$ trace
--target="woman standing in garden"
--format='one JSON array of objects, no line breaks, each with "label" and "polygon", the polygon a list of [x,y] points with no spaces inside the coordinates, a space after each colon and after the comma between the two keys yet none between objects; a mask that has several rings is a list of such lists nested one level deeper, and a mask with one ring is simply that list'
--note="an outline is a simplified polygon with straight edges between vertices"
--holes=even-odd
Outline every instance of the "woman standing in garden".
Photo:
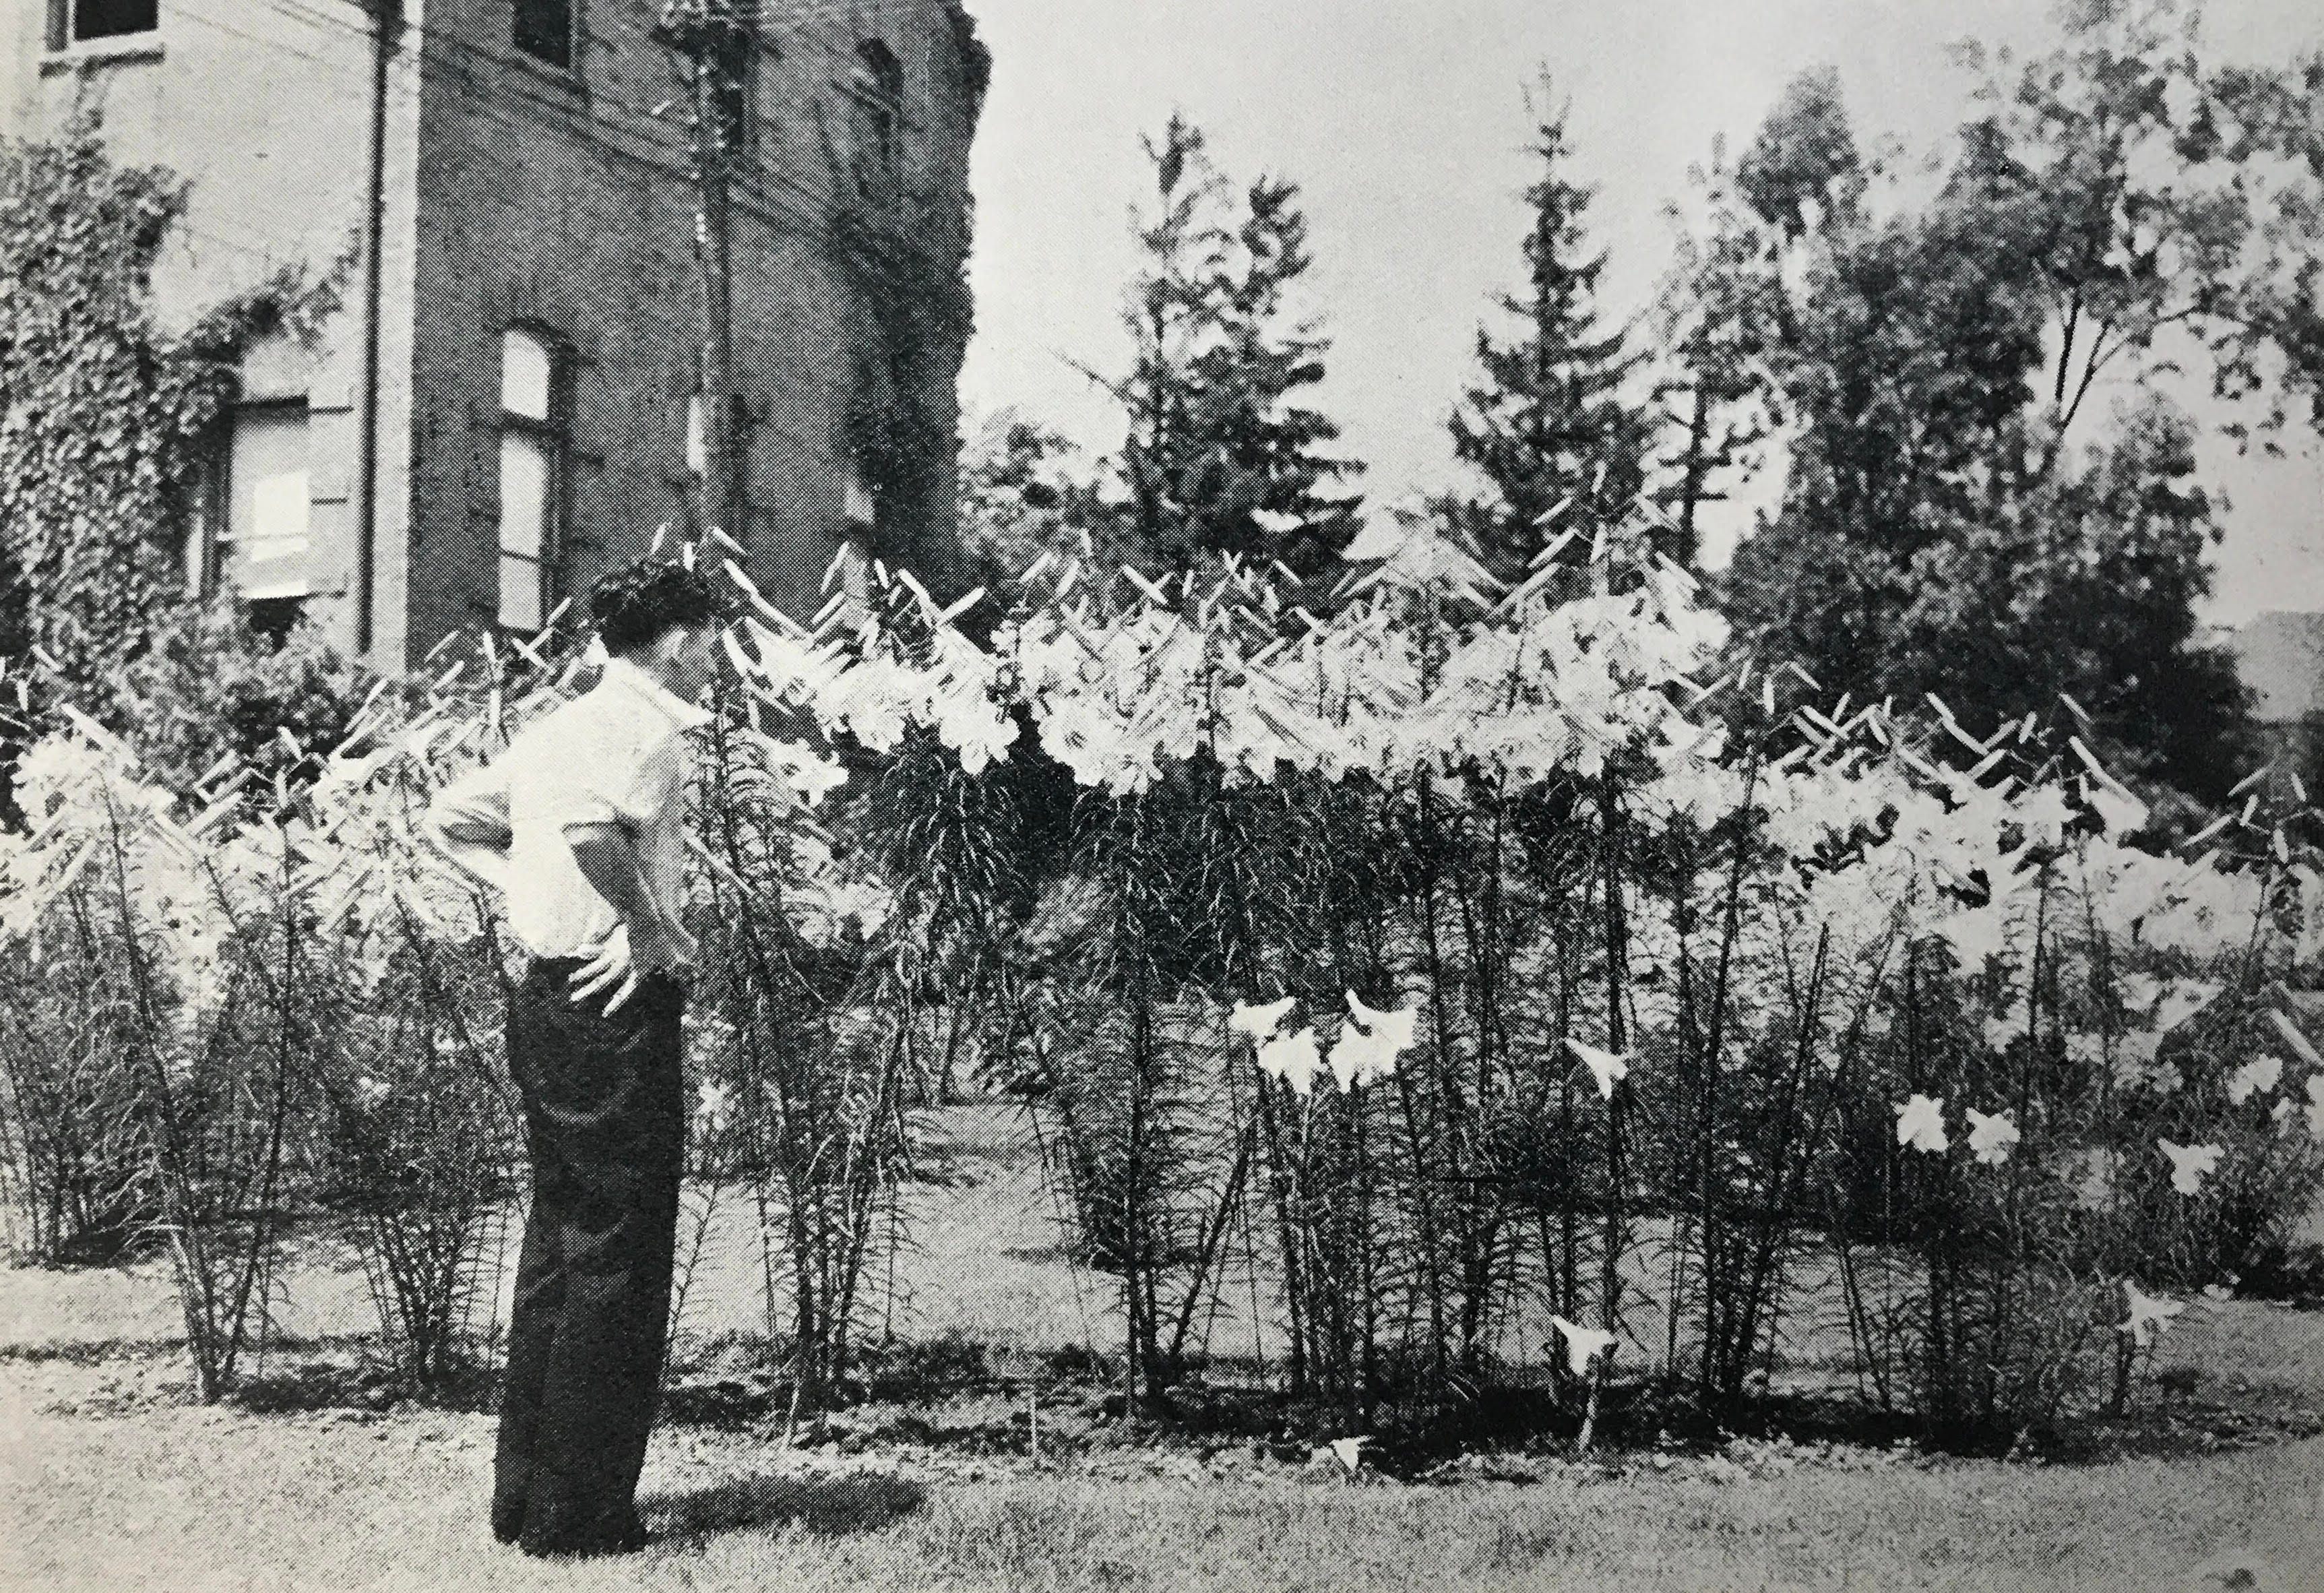
[{"label": "woman standing in garden", "polygon": [[708,719],[697,703],[714,671],[720,603],[704,576],[677,565],[644,560],[598,583],[590,605],[608,658],[598,686],[527,727],[499,759],[442,792],[429,811],[429,839],[463,871],[503,894],[511,929],[531,956],[508,1014],[508,1057],[523,1104],[534,1187],[519,1268],[497,1445],[491,1517],[494,1535],[535,1554],[603,1553],[644,1542],[633,1505],[665,1355],[684,1132],[680,1019],[695,944],[681,925],[686,733]]}]

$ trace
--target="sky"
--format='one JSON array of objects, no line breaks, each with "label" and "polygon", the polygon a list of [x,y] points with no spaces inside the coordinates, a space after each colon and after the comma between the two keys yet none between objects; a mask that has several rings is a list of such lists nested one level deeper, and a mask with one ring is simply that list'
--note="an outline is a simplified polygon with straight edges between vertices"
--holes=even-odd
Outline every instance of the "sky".
[{"label": "sky", "polygon": [[[1375,504],[1397,502],[1458,481],[1443,422],[1471,370],[1475,328],[1518,276],[1532,125],[1525,92],[1545,66],[1570,106],[1575,175],[1600,185],[1591,229],[1609,257],[1601,299],[1617,317],[1642,309],[1672,256],[1669,206],[1688,195],[1688,171],[1723,135],[1732,151],[1746,143],[1786,82],[1803,69],[1836,66],[1861,143],[1894,138],[1908,152],[1936,150],[1960,119],[1973,79],[1952,63],[1950,45],[1966,37],[2030,49],[2049,36],[2050,0],[968,0],[996,64],[973,158],[978,329],[961,381],[972,415],[1014,408],[1101,450],[1119,440],[1118,421],[1083,367],[1118,373],[1131,354],[1120,318],[1122,289],[1138,265],[1130,216],[1152,185],[1139,144],[1178,110],[1206,132],[1216,164],[1237,180],[1269,173],[1300,184],[1311,225],[1313,305],[1334,343],[1321,404],[1343,428],[1342,451],[1369,464],[1364,490]],[[2230,501],[2209,620],[2232,624],[2266,609],[2324,610],[2324,451],[2311,443],[2288,460],[2239,459],[2225,443],[2208,450],[2206,475]],[[2279,61],[2324,44],[2324,8],[2309,0],[2212,0],[2206,32],[2222,55]]]}]

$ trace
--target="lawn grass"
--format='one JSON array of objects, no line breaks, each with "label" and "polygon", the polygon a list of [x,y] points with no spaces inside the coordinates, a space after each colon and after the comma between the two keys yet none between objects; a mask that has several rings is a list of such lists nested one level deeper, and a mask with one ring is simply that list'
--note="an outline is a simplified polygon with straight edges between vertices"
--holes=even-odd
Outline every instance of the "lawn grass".
[{"label": "lawn grass", "polygon": [[[1868,1450],[1609,1456],[1602,1467],[1555,1459],[1439,1487],[1197,1446],[1067,1445],[1038,1466],[1021,1455],[878,1441],[858,1453],[782,1449],[767,1430],[669,1423],[654,1438],[641,1501],[662,1542],[620,1562],[535,1563],[492,1542],[484,1518],[493,1421],[479,1412],[357,1409],[289,1397],[270,1413],[182,1404],[167,1275],[140,1268],[0,1273],[0,1588],[34,1590],[465,1588],[940,1589],[1797,1588],[2324,1589],[2324,1439],[2303,1438],[2219,1452],[2069,1466],[1946,1459]],[[945,1177],[924,1194],[895,1325],[915,1338],[949,1330],[1021,1355],[1104,1336],[1102,1282],[1075,1273],[1060,1256],[1044,1194],[999,1117],[967,1113],[953,1123]],[[2204,1302],[2163,1337],[2163,1360],[2248,1409],[2324,1405],[2324,1313]],[[360,1286],[327,1251],[312,1252],[293,1281],[290,1328],[340,1349],[373,1327]],[[752,1264],[730,1233],[706,1258],[687,1321],[709,1340],[757,1325]]]},{"label": "lawn grass", "polygon": [[658,1435],[643,1494],[648,1520],[669,1535],[645,1554],[612,1563],[536,1563],[492,1543],[484,1523],[489,1419],[424,1412],[367,1423],[162,1408],[116,1420],[42,1415],[24,1396],[24,1367],[0,1369],[1,1587],[31,1590],[457,1588],[980,1589],[1761,1588],[2144,1589],[2255,1585],[2205,1576],[2251,1568],[2260,1588],[2324,1588],[2324,1440],[2307,1440],[2209,1458],[2078,1468],[1949,1460],[1733,1476],[1572,1473],[1556,1485],[1411,1487],[1313,1473],[1258,1480],[1109,1480],[1028,1473],[921,1482],[881,1468],[835,1474],[816,1458],[685,1432]]}]

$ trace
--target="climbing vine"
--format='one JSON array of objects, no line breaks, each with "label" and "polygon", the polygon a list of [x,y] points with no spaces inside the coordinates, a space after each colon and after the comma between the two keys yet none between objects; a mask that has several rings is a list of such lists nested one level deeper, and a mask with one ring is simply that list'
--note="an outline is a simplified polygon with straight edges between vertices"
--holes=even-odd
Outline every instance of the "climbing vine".
[{"label": "climbing vine", "polygon": [[77,679],[143,646],[150,625],[183,594],[178,558],[205,457],[237,389],[244,352],[269,336],[309,337],[337,302],[338,274],[287,268],[173,332],[157,320],[152,296],[153,267],[187,207],[188,185],[167,169],[115,164],[102,143],[96,118],[83,115],[52,142],[0,141],[0,657],[40,647]]},{"label": "climbing vine", "polygon": [[866,206],[844,206],[834,217],[833,233],[841,258],[860,290],[879,337],[856,376],[849,415],[850,441],[881,505],[882,541],[923,547],[934,528],[926,523],[937,475],[952,456],[954,424],[935,397],[949,373],[936,366],[956,355],[972,327],[973,306],[964,271],[936,257],[891,217]]},{"label": "climbing vine", "polygon": [[[966,275],[966,251],[948,248],[949,227],[936,226],[926,198],[903,191],[894,171],[868,183],[859,165],[862,151],[843,144],[819,115],[818,126],[835,197],[828,222],[829,244],[860,295],[875,336],[855,359],[847,418],[847,442],[878,503],[877,540],[892,555],[904,555],[935,579],[933,566],[950,565],[951,527],[935,523],[949,511],[945,483],[958,448],[954,417],[945,398],[973,322],[973,300]],[[980,113],[991,62],[968,15],[955,5],[949,13],[963,76],[959,88],[972,124]]]}]

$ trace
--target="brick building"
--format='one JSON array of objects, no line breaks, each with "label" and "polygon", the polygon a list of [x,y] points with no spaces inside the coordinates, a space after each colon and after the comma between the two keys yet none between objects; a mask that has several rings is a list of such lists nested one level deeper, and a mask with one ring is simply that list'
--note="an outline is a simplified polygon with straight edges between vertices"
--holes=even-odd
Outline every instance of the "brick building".
[{"label": "brick building", "polygon": [[[342,302],[316,344],[254,350],[208,507],[188,550],[189,579],[313,613],[345,648],[391,668],[415,660],[447,632],[484,622],[524,631],[604,567],[699,520],[701,301],[686,94],[674,56],[655,36],[657,0],[14,0],[0,24],[0,133],[43,137],[91,108],[117,159],[169,165],[191,181],[190,210],[155,286],[165,314],[189,316],[294,263],[338,279]],[[733,204],[737,430],[749,483],[748,564],[764,592],[796,612],[816,607],[824,574],[841,548],[876,551],[949,584],[956,374],[966,333],[967,160],[987,64],[959,0],[736,0],[757,29],[727,62],[738,87],[722,110],[741,153]]]}]

